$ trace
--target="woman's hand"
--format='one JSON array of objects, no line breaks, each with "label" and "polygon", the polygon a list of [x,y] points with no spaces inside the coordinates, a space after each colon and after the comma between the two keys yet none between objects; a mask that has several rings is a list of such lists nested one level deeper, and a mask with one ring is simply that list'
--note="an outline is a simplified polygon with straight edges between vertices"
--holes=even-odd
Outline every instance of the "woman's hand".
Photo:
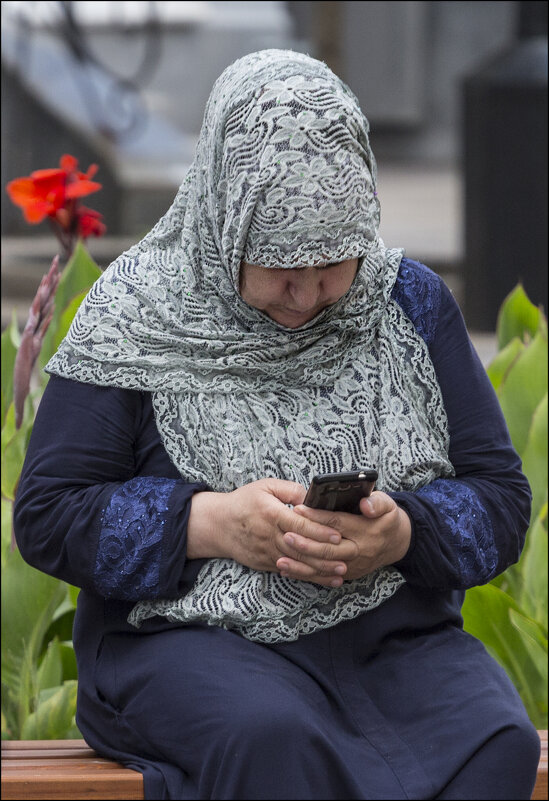
[{"label": "woman's hand", "polygon": [[302,542],[316,546],[315,554],[310,560],[305,553],[303,565],[307,564],[307,580],[330,586],[337,575],[335,571],[341,561],[338,556],[334,562],[327,558],[317,558],[317,554],[328,553],[341,542],[341,536],[335,528],[319,520],[312,520],[303,515],[296,514],[287,504],[302,504],[306,490],[298,483],[274,479],[261,479],[227,493],[199,492],[193,496],[187,531],[187,558],[231,558],[256,570],[278,571],[277,560],[289,551],[285,536],[289,532]]},{"label": "woman's hand", "polygon": [[411,541],[411,524],[408,516],[387,493],[376,491],[360,502],[361,515],[313,509],[300,505],[293,511],[305,518],[340,532],[343,538],[339,544],[327,544],[309,539],[301,533],[293,532],[283,535],[285,556],[278,559],[277,566],[283,576],[317,582],[316,576],[333,569],[332,580],[324,583],[330,586],[340,586],[344,580],[356,579],[372,572],[377,568],[395,563],[406,555]]}]

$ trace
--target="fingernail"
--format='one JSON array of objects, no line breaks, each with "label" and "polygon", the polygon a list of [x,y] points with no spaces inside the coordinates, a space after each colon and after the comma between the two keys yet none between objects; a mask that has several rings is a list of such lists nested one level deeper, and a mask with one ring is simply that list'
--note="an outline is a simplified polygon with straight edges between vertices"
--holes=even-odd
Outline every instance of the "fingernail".
[{"label": "fingernail", "polygon": [[340,587],[342,583],[342,579],[340,578],[336,578],[331,581],[331,586],[335,588]]},{"label": "fingernail", "polygon": [[295,543],[295,538],[292,534],[288,533],[287,532],[284,536],[285,541],[289,544],[293,546]]},{"label": "fingernail", "polygon": [[345,573],[346,569],[343,565],[339,565],[335,568],[334,572],[340,575],[342,575]]},{"label": "fingernail", "polygon": [[340,537],[341,536],[333,534],[335,535],[330,535],[329,539],[331,543],[335,544],[339,544],[340,540]]}]

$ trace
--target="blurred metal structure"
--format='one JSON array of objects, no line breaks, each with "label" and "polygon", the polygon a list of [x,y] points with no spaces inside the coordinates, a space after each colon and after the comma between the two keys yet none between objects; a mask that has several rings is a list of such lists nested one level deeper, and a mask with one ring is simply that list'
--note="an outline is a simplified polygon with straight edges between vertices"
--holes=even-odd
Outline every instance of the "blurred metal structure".
[{"label": "blurred metal structure", "polygon": [[[89,156],[100,165],[99,181],[109,172],[115,183],[113,199],[119,211],[107,217],[109,232],[119,235],[141,235],[166,211],[193,157],[205,104],[213,83],[226,66],[243,54],[267,47],[294,47],[290,20],[284,2],[2,2],[2,55],[3,109],[2,152],[4,181],[56,163],[67,147],[84,165]],[[40,233],[27,226],[2,194],[2,234],[30,236]]]},{"label": "blurred metal structure", "polygon": [[547,2],[518,2],[518,37],[513,45],[481,67],[465,80],[463,87],[464,117],[465,235],[464,281],[465,285],[464,310],[467,325],[480,330],[493,330],[501,302],[520,280],[531,300],[547,309],[548,266],[547,255],[547,57]]}]

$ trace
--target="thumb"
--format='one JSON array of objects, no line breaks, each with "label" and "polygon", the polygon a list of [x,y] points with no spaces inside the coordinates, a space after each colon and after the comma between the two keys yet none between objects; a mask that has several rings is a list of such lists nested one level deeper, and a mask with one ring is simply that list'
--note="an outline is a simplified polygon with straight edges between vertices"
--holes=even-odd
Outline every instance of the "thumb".
[{"label": "thumb", "polygon": [[384,493],[379,491],[375,491],[367,498],[360,499],[360,508],[361,512],[365,517],[373,519],[380,517],[392,510],[392,509],[395,504],[391,497]]},{"label": "thumb", "polygon": [[297,505],[303,503],[306,493],[305,488],[297,482],[282,480],[274,479],[267,479],[267,491],[274,495],[278,499],[285,504]]}]

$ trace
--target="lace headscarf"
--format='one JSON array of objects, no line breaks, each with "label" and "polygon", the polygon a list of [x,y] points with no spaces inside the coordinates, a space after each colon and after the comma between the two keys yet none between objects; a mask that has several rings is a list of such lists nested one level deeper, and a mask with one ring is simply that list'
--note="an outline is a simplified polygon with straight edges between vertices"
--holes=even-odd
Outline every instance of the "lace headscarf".
[{"label": "lace headscarf", "polygon": [[[322,62],[292,51],[266,50],[243,57],[226,69],[214,85],[207,106],[194,160],[171,207],[146,237],[112,263],[91,289],[47,370],[79,381],[151,391],[158,430],[168,453],[185,480],[206,482],[216,491],[228,491],[266,476],[308,483],[314,474],[375,467],[379,472],[378,490],[416,489],[440,476],[453,474],[447,455],[447,423],[438,383],[424,342],[391,296],[403,251],[386,249],[380,237],[375,161],[369,145],[369,126],[352,92]],[[192,590],[182,599],[139,602],[129,618],[135,624],[157,613],[182,622],[202,621],[235,629],[250,638],[265,641],[288,640],[363,613],[390,597],[405,580],[390,566],[334,590],[250,569],[231,560],[211,559],[203,567]],[[241,262],[287,269],[342,261],[358,257],[359,270],[347,294],[296,330],[286,328],[243,300],[238,289]]]}]

